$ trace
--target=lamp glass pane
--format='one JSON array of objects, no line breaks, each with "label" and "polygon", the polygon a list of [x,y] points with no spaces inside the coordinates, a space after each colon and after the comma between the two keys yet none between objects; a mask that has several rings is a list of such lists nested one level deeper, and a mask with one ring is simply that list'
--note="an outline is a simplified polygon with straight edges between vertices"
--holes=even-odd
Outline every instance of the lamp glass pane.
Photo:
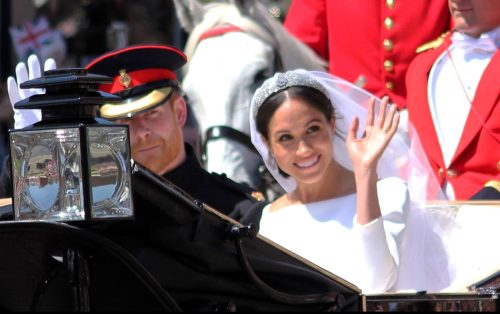
[{"label": "lamp glass pane", "polygon": [[119,125],[105,126],[100,125],[87,128],[87,134],[89,161],[92,204],[91,215],[93,219],[124,218],[133,216],[133,211],[131,189],[130,145],[128,139],[128,127]]},{"label": "lamp glass pane", "polygon": [[10,133],[12,170],[14,189],[14,211],[16,220],[42,220],[55,221],[84,220],[83,187],[81,168],[81,160],[80,137],[78,128],[67,128],[65,129],[40,129],[33,131],[15,130]]}]

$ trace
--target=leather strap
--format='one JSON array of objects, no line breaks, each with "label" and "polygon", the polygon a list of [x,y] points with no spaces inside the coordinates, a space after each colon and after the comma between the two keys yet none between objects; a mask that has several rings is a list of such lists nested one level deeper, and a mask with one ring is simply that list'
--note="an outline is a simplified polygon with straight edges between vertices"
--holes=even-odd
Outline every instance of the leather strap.
[{"label": "leather strap", "polygon": [[240,143],[253,152],[258,154],[258,152],[251,142],[250,136],[246,134],[231,127],[225,126],[213,126],[208,128],[205,134],[205,141],[203,147],[204,154],[206,154],[206,147],[207,143],[211,140],[217,139],[224,138]]}]

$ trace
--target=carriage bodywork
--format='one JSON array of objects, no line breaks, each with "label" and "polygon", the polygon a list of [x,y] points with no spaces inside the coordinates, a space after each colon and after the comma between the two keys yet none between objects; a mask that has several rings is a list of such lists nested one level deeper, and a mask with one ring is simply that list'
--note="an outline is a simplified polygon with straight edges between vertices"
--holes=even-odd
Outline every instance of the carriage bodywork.
[{"label": "carriage bodywork", "polygon": [[62,223],[3,221],[0,225],[0,251],[3,257],[0,261],[0,308],[10,311],[49,310],[64,311],[112,310],[205,311],[318,311],[341,310],[357,311],[360,307],[360,290],[348,282],[272,245],[255,233],[255,229],[245,226],[192,198],[167,181],[137,164],[134,166],[133,187],[137,207],[135,221],[112,221],[74,226]]}]

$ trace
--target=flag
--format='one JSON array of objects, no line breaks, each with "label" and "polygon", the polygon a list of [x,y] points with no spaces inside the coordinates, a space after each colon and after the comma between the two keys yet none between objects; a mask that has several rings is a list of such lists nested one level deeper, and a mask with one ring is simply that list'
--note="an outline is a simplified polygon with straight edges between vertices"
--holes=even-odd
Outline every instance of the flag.
[{"label": "flag", "polygon": [[49,58],[53,58],[57,61],[61,61],[64,59],[66,52],[66,45],[62,34],[57,30],[52,30],[46,17],[41,16],[33,22],[29,21],[20,26],[11,26],[9,30],[14,47],[19,61],[27,60],[30,54],[35,54],[42,60]]}]

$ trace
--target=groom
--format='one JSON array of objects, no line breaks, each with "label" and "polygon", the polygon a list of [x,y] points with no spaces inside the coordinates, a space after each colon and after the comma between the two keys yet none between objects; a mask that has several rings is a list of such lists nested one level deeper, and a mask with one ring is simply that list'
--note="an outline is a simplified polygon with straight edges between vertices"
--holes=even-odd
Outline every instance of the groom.
[{"label": "groom", "polygon": [[[262,194],[244,185],[236,183],[222,174],[209,173],[202,168],[192,147],[184,141],[183,128],[186,122],[187,112],[187,105],[180,88],[175,71],[187,62],[185,55],[176,48],[168,46],[149,45],[147,46],[132,46],[105,54],[95,59],[86,66],[87,72],[112,77],[113,83],[100,86],[100,90],[118,95],[124,99],[121,103],[110,105],[106,104],[100,107],[100,114],[102,118],[128,124],[130,131],[132,158],[152,171],[170,181],[195,198],[227,215],[231,215],[236,219],[248,209],[265,203]],[[21,100],[21,91],[18,86],[28,75],[20,75],[18,71],[17,84],[13,77],[8,79],[9,94],[11,98]],[[0,183],[1,198],[12,196],[9,167],[2,171],[3,178]],[[31,64],[31,71],[39,65],[37,60],[36,65]],[[17,127],[23,127],[17,123]],[[23,114],[22,110],[18,113]]]}]

